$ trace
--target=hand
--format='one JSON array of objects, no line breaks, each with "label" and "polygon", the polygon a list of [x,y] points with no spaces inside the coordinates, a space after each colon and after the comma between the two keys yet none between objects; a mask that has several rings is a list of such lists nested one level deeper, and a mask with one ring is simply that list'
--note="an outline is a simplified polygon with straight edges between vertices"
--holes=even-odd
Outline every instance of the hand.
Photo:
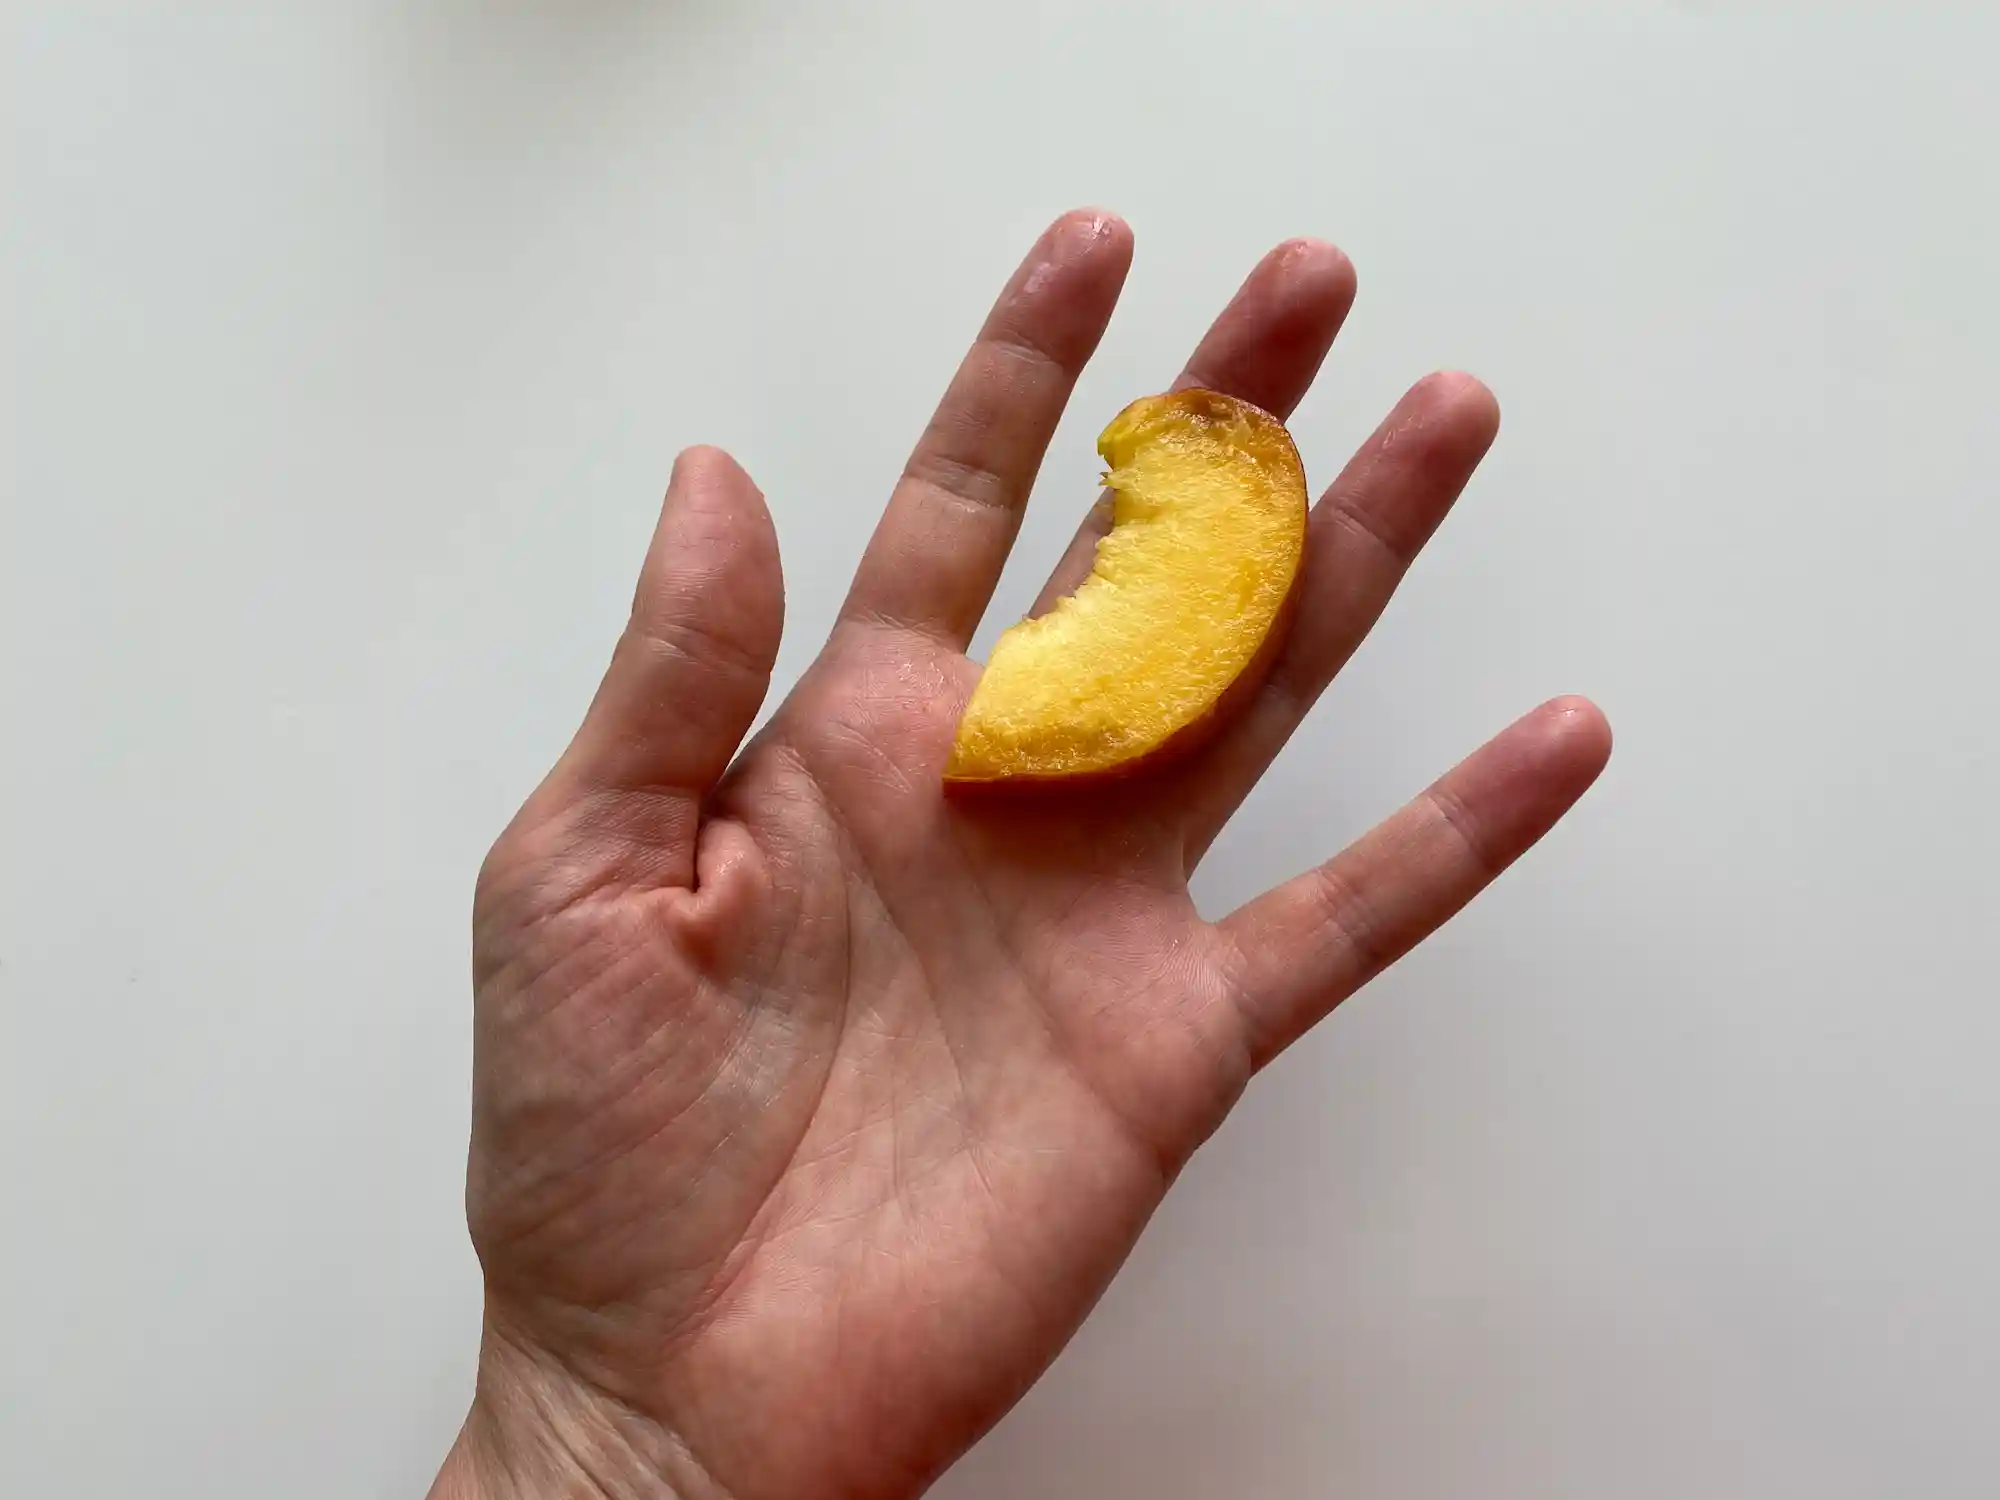
[{"label": "hand", "polygon": [[[476,900],[476,1071],[468,1214],[488,1287],[479,1396],[436,1493],[731,1496],[743,1500],[914,1496],[1020,1396],[1077,1329],[1177,1173],[1265,1062],[1444,921],[1554,824],[1603,767],[1610,734],[1590,704],[1563,699],[1530,713],[1351,849],[1214,924],[1195,913],[1188,874],[1373,621],[1495,436],[1496,405],[1470,377],[1434,376],[1412,390],[1313,511],[1300,603],[1266,681],[1199,752],[1106,789],[1006,800],[946,798],[938,775],[978,669],[963,653],[999,578],[1041,457],[1127,273],[1131,235],[1116,218],[1078,212],[1051,226],[1001,296],[895,489],[825,650],[763,732],[740,746],[764,698],[781,630],[782,590],[773,524],[752,481],[721,452],[694,449],[677,462],[626,631],[578,736],[486,860]],[[1196,350],[1183,378],[1288,414],[1313,377],[1354,294],[1350,265],[1330,247],[1300,240],[1266,257]],[[1087,521],[1048,598],[1086,573],[1098,518]]]}]

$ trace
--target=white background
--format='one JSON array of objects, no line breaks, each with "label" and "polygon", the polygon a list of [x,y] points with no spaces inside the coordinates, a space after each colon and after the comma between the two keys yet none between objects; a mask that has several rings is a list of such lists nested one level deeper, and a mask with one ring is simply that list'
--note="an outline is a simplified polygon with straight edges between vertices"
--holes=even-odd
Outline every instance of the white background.
[{"label": "white background", "polygon": [[569,733],[616,633],[672,453],[695,440],[730,445],[771,495],[789,568],[788,680],[819,640],[891,477],[991,294],[1045,219],[1078,202],[1119,208],[1140,239],[1126,302],[1059,438],[994,621],[1021,610],[1092,489],[1094,432],[1132,393],[1158,387],[1257,253],[1295,232],[1336,238],[1361,267],[1362,302],[1294,430],[1323,479],[1411,379],[1440,364],[1479,371],[1508,410],[1496,455],[1377,633],[1214,855],[1200,894],[1217,909],[1327,853],[1517,711],[1559,690],[1593,693],[1620,733],[1613,769],[1574,820],[1490,897],[1276,1068],[1196,1164],[1099,1314],[1041,1387],[939,1490],[951,1500],[1360,1496],[1367,1500],[1991,1497],[2000,1467],[2000,984],[1995,975],[2000,336],[1999,22],[1964,14],[1640,3],[1557,9],[1143,4],[550,4],[12,5],[1,22],[5,726],[0,738],[0,1493],[257,1499],[421,1495],[469,1396],[478,1290],[459,1210],[468,1077],[466,902],[482,849]]}]

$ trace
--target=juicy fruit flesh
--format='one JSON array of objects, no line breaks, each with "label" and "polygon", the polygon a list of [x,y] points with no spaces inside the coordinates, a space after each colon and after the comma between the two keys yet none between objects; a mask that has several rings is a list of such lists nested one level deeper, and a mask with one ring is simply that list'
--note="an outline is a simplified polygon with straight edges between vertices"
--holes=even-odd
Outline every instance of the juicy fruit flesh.
[{"label": "juicy fruit flesh", "polygon": [[1098,544],[1090,577],[1044,616],[1014,626],[1000,637],[961,722],[946,776],[951,780],[1058,779],[1111,771],[1139,761],[1208,714],[1259,653],[1286,601],[1302,555],[1306,513],[1305,479],[1291,439],[1275,418],[1245,403],[1200,390],[1136,401],[1099,438],[1113,500],[1112,528]]}]

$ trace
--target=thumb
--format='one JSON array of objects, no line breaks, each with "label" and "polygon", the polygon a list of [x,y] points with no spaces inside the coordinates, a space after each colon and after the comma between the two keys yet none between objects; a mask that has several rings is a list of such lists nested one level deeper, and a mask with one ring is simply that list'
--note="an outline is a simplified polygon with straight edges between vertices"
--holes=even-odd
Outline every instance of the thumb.
[{"label": "thumb", "polygon": [[[701,801],[724,773],[763,703],[779,644],[783,617],[783,588],[775,531],[762,495],[741,467],[719,448],[692,448],[678,458],[640,577],[628,623],[582,726],[536,798],[563,806],[602,799],[639,806],[658,877],[674,884],[691,884]],[[631,820],[621,812],[617,820],[632,832]]]}]

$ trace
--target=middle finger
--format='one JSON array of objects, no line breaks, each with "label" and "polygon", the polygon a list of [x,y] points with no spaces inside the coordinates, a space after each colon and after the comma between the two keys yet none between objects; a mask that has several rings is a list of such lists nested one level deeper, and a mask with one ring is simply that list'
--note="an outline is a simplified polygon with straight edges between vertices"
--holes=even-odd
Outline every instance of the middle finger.
[{"label": "middle finger", "polygon": [[[1251,402],[1285,420],[1310,386],[1353,302],[1357,285],[1352,264],[1339,249],[1322,241],[1301,238],[1281,244],[1262,258],[1203,338],[1171,389],[1207,388]],[[1077,587],[1090,572],[1096,544],[1110,526],[1110,503],[1104,494],[1092,508],[1035,603],[1031,614],[1040,615]]]}]

